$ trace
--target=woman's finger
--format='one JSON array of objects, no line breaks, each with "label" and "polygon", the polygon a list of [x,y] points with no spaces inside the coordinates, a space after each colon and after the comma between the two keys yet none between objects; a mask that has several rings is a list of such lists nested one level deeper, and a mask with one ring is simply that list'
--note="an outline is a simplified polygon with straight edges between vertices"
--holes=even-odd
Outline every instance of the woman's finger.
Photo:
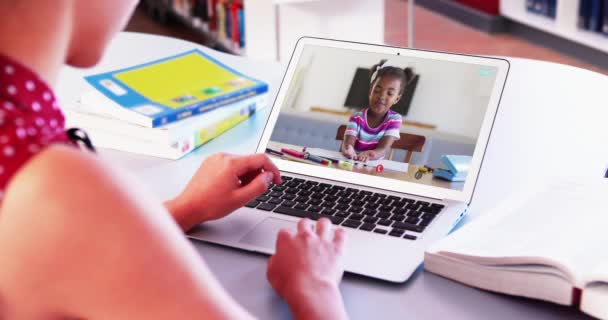
[{"label": "woman's finger", "polygon": [[330,240],[331,234],[332,225],[329,219],[325,218],[320,218],[322,219],[319,219],[316,225],[316,232],[319,237],[326,240]]},{"label": "woman's finger", "polygon": [[277,236],[275,247],[276,252],[277,252],[285,246],[294,236],[291,230],[287,229],[280,229]]},{"label": "woman's finger", "polygon": [[244,184],[244,182],[240,187],[233,191],[234,201],[241,205],[243,205],[258,196],[265,192],[274,178],[274,174],[271,172],[264,172],[259,174],[248,183]]},{"label": "woman's finger", "polygon": [[300,220],[298,224],[298,233],[308,233],[313,231],[313,224],[311,220],[307,218],[303,218],[305,219]]},{"label": "woman's finger", "polygon": [[341,252],[344,246],[346,235],[346,233],[344,229],[340,228],[336,228],[335,232],[334,233],[334,237],[333,242],[339,252]]},{"label": "woman's finger", "polygon": [[250,171],[240,176],[239,177],[239,181],[240,179],[242,185],[246,185],[248,184],[256,178],[259,174],[263,173],[264,172],[261,169],[257,170]]},{"label": "woman's finger", "polygon": [[252,155],[237,157],[233,158],[232,160],[235,166],[236,174],[240,177],[248,172],[262,169],[268,172],[272,172],[274,176],[274,181],[277,185],[281,183],[280,172],[274,163],[270,159],[269,157],[264,154],[256,154]]}]

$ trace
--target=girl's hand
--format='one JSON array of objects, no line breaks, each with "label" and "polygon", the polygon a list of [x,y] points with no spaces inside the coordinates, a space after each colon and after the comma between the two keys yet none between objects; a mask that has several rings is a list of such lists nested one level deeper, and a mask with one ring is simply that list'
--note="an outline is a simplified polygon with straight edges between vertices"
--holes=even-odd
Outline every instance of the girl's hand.
[{"label": "girl's hand", "polygon": [[173,200],[167,202],[166,205],[182,228],[186,230],[204,221],[219,219],[244,205],[267,190],[271,181],[277,184],[281,183],[280,173],[278,169],[265,154],[259,154],[244,156],[238,156],[221,153],[208,157],[197,171],[182,193]]},{"label": "girl's hand", "polygon": [[369,150],[361,153],[356,157],[356,160],[360,161],[365,162],[368,160],[374,160],[378,158],[378,154],[374,151],[373,150]]},{"label": "girl's hand", "polygon": [[353,159],[357,157],[357,155],[352,145],[347,145],[343,150],[343,152],[342,152],[345,157],[349,159]]},{"label": "girl's hand", "polygon": [[346,315],[338,287],[344,271],[342,255],[345,238],[345,233],[343,229],[338,229],[333,232],[331,222],[326,218],[322,218],[315,224],[311,220],[303,219],[298,224],[298,230],[295,234],[287,230],[281,230],[278,235],[276,245],[276,252],[269,260],[267,274],[270,283],[280,296],[284,298],[289,305],[296,319],[345,319]]}]

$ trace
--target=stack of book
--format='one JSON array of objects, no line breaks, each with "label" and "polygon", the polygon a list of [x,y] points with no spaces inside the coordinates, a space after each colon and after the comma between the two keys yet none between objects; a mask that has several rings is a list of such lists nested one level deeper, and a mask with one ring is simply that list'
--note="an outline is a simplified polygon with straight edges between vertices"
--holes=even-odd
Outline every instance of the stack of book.
[{"label": "stack of book", "polygon": [[87,131],[95,146],[172,159],[177,159],[248,118],[258,110],[266,105],[268,85],[260,81],[244,75],[197,50],[193,50],[178,55],[140,65],[84,77],[94,89],[83,94],[79,104],[65,110],[67,127],[78,127]]}]

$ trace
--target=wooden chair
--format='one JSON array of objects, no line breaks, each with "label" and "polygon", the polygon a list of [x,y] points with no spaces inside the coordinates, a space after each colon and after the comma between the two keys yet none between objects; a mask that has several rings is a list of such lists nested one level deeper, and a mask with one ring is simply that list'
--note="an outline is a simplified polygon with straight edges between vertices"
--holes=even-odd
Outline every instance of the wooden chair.
[{"label": "wooden chair", "polygon": [[[414,151],[415,152],[421,152],[423,151],[426,138],[423,136],[405,133],[400,133],[400,139],[396,141],[392,144],[390,154],[389,152],[388,160],[392,160],[394,154],[394,150],[397,149],[406,150],[405,162],[410,163]],[[338,129],[336,135],[336,140],[343,141],[347,125],[341,125]]]}]

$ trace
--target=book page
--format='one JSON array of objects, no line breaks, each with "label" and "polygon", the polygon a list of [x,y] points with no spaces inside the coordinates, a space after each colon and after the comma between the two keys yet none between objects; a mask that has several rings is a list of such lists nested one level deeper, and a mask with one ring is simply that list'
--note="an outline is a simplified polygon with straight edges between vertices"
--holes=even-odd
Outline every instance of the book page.
[{"label": "book page", "polygon": [[608,287],[608,258],[607,260],[602,261],[596,265],[585,275],[584,279],[587,284],[592,283],[602,283]]},{"label": "book page", "polygon": [[608,319],[608,304],[605,303],[608,301],[608,283],[606,275],[608,272],[606,268],[608,264],[603,264],[601,270],[597,269],[596,271],[600,271],[600,275],[593,272],[596,276],[601,276],[597,279],[605,279],[600,281],[595,281],[587,283],[583,290],[581,299],[580,310],[597,318],[604,319]]},{"label": "book page", "polygon": [[545,263],[553,265],[567,273],[573,273],[576,285],[581,287],[583,275],[589,272],[602,261],[608,261],[608,252],[604,249],[608,239],[608,204],[605,200],[608,196],[608,179],[579,181],[571,178],[550,183],[543,187],[532,186],[507,199],[493,211],[485,213],[480,219],[463,228],[437,245],[432,250],[481,258],[476,262],[487,264],[514,264]]}]

